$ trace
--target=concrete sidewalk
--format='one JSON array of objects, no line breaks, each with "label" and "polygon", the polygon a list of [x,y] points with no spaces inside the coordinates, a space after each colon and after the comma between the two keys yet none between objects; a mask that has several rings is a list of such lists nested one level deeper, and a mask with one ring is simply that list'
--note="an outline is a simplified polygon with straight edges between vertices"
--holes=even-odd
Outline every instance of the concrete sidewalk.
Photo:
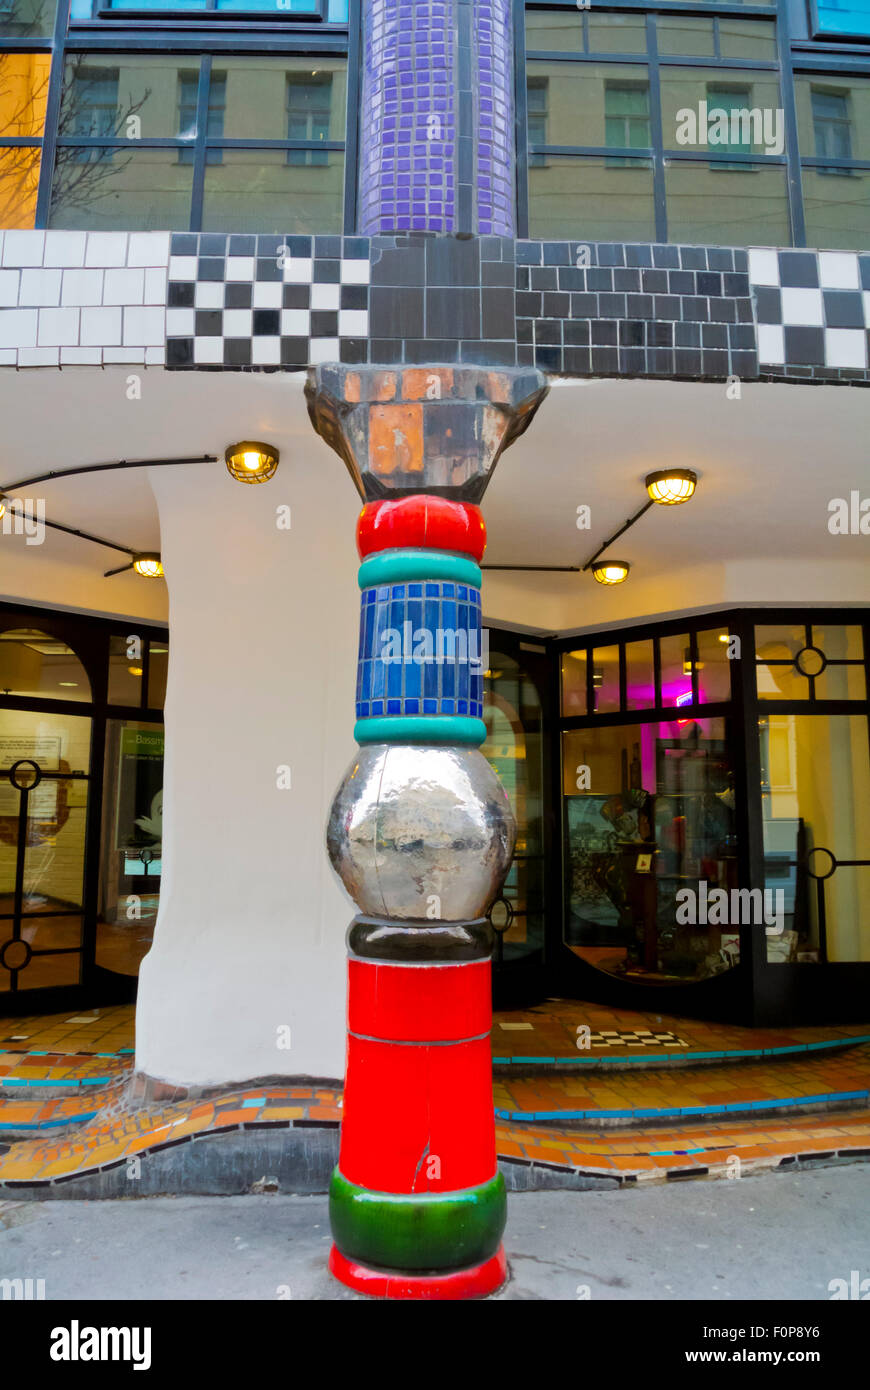
[{"label": "concrete sidewalk", "polygon": [[[727,1181],[644,1186],[621,1192],[543,1192],[511,1195],[506,1243],[512,1278],[498,1298],[510,1300],[828,1300],[830,1280],[870,1277],[870,1165],[858,1163]],[[0,1278],[44,1278],[47,1299],[98,1299],[339,1300],[356,1298],[329,1277],[325,1267],[330,1238],[325,1198],[266,1195],[240,1197],[194,1197],[104,1201],[0,1203]]]}]

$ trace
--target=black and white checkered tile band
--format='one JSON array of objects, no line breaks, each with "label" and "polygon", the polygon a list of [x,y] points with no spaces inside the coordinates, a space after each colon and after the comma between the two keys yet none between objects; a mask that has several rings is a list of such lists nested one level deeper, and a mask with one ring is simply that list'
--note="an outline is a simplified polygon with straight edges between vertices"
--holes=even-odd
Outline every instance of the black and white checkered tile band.
[{"label": "black and white checkered tile band", "polygon": [[368,350],[370,261],[368,240],[328,236],[220,235],[173,234],[170,252],[166,317],[167,367],[296,368],[327,361],[365,362]]},{"label": "black and white checkered tile band", "polygon": [[590,1046],[595,1047],[648,1047],[657,1046],[676,1048],[686,1048],[689,1044],[672,1032],[655,1032],[647,1030],[624,1031],[612,1030],[603,1030],[590,1034]]},{"label": "black and white checkered tile band", "polygon": [[870,331],[870,255],[836,251],[777,250],[760,248],[749,251],[749,277],[755,299],[759,365],[762,371],[767,366],[823,367],[831,369],[867,369]]},{"label": "black and white checkered tile band", "polygon": [[870,384],[870,253],[635,244],[514,241],[502,238],[439,238],[417,234],[374,237],[174,233],[171,238],[166,315],[166,366],[170,369],[297,371],[321,362],[418,364],[428,361],[536,366],[552,374],[679,377],[685,379],[780,379]]}]

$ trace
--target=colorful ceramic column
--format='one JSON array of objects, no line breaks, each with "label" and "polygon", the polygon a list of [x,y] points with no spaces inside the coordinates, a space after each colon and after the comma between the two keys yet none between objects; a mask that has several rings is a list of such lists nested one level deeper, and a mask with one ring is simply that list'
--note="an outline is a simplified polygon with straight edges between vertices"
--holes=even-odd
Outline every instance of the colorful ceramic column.
[{"label": "colorful ceramic column", "polygon": [[516,829],[506,794],[478,746],[484,741],[480,569],[486,534],[478,501],[502,449],[526,427],[546,388],[539,373],[443,368],[393,370],[323,367],[309,375],[309,408],[316,428],[346,460],[366,502],[358,524],[361,606],[355,735],[359,749],[334,799],[327,835],[330,859],[359,910],[348,932],[348,1051],[340,1158],[331,1183],[330,1211],[334,1242],[329,1268],[345,1284],[375,1295],[399,1298],[462,1298],[490,1294],[504,1279],[505,1188],[496,1162],[489,1040],[491,930],[485,914],[509,867]]}]

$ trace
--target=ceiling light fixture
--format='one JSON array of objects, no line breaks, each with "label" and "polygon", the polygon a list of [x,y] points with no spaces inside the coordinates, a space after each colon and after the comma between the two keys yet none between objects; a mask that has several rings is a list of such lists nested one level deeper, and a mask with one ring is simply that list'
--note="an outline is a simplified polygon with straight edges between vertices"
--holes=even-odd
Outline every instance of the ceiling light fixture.
[{"label": "ceiling light fixture", "polygon": [[251,484],[261,483],[270,479],[276,473],[280,455],[276,447],[258,441],[243,441],[228,447],[225,453],[227,468],[233,478],[238,481]]},{"label": "ceiling light fixture", "polygon": [[[698,480],[696,473],[688,469],[670,468],[650,473],[645,480],[647,499],[613,534],[608,537],[582,566],[506,565],[481,563],[481,569],[551,572],[592,572],[598,582],[608,584],[624,582],[631,566],[626,562],[600,560],[601,556],[655,504],[673,506],[689,500],[695,492]],[[614,571],[613,577],[607,576],[610,570]]]},{"label": "ceiling light fixture", "polygon": [[132,568],[141,576],[147,578],[163,577],[164,571],[159,553],[153,552],[141,552],[133,556]]},{"label": "ceiling light fixture", "polygon": [[593,577],[600,583],[606,585],[613,585],[621,583],[627,579],[630,569],[629,562],[614,560],[605,560],[597,563],[592,567]]},{"label": "ceiling light fixture", "polygon": [[650,500],[661,505],[678,505],[690,499],[694,494],[697,483],[697,476],[692,470],[675,468],[659,470],[648,475],[644,481]]}]

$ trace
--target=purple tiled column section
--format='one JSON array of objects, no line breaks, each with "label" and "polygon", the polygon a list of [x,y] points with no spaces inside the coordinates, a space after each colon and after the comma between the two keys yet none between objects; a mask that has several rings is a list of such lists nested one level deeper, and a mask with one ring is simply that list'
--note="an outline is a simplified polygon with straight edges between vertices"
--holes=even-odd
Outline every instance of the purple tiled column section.
[{"label": "purple tiled column section", "polygon": [[511,14],[509,0],[363,0],[363,63],[360,138],[360,233],[366,235],[410,231],[513,234],[513,131]]},{"label": "purple tiled column section", "polygon": [[478,91],[476,197],[479,234],[514,236],[514,173],[515,153],[513,120],[514,108],[512,87],[513,71],[512,18],[510,0],[477,0],[474,6]]},{"label": "purple tiled column section", "polygon": [[365,0],[363,44],[364,58],[360,134],[360,233],[365,234],[413,230],[452,231],[456,204],[456,136],[455,119],[454,0]]}]

